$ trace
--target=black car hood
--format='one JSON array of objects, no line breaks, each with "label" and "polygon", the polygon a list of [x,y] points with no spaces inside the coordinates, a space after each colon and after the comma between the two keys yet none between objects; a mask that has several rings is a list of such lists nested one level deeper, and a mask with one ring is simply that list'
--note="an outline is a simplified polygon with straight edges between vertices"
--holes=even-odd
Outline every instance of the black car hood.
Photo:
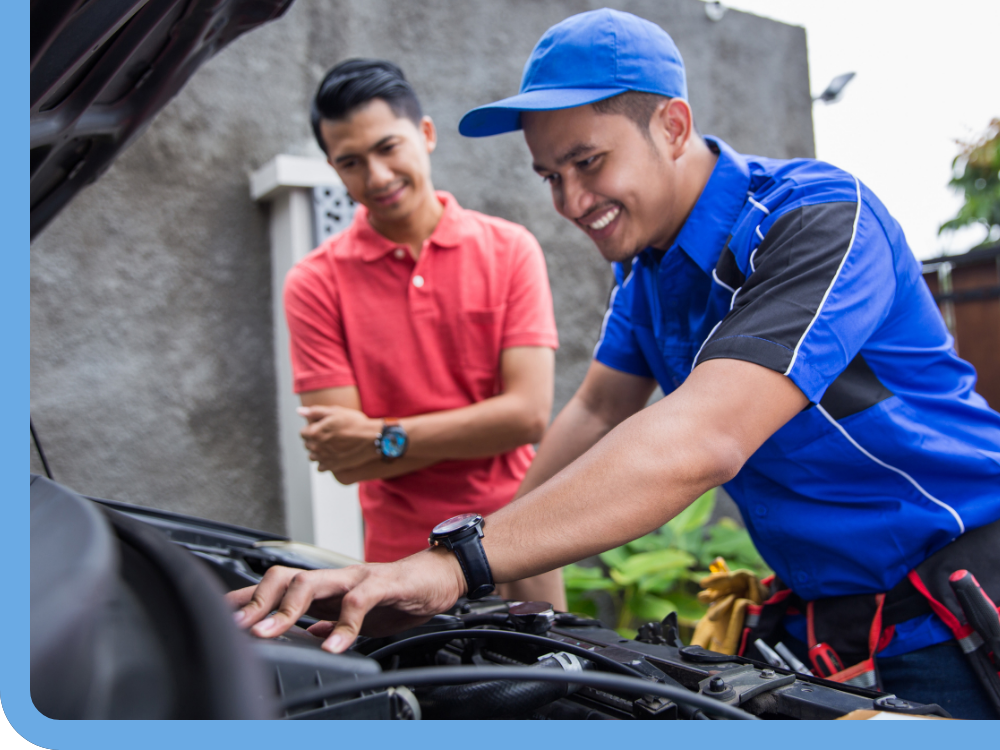
[{"label": "black car hood", "polygon": [[203,63],[241,34],[282,15],[293,0],[31,0],[30,138],[31,142],[30,222],[33,239],[82,187],[95,180],[142,130]]}]

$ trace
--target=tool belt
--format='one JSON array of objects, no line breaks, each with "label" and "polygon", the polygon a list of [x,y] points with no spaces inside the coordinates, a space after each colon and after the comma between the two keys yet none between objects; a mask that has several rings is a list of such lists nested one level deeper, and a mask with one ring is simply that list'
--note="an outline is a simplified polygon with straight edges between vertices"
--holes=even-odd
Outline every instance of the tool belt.
[{"label": "tool belt", "polygon": [[832,597],[805,602],[774,577],[763,582],[771,595],[760,605],[748,605],[738,655],[766,661],[753,644],[758,639],[772,643],[776,641],[785,615],[806,614],[809,655],[817,675],[838,682],[871,689],[882,690],[874,657],[892,641],[896,625],[932,611],[947,625],[967,654],[982,643],[965,619],[962,609],[949,584],[949,576],[956,570],[967,569],[975,575],[983,589],[995,603],[1000,597],[1000,524],[1000,520],[966,533],[928,558],[908,574],[896,587],[886,593]]}]

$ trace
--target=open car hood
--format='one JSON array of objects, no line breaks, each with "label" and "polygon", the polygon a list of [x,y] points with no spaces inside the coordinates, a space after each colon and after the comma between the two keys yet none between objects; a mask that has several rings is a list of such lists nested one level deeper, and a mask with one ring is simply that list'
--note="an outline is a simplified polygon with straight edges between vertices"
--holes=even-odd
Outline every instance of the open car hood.
[{"label": "open car hood", "polygon": [[141,133],[157,113],[175,95],[199,66],[241,34],[282,15],[293,0],[31,0],[30,136],[31,140],[30,219],[33,239],[75,194],[107,169],[119,152]]}]

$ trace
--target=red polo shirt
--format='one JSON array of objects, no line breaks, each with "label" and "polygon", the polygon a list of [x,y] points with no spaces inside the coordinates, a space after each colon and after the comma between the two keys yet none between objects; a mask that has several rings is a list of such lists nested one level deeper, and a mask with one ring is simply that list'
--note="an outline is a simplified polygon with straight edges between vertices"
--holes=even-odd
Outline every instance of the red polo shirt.
[{"label": "red polo shirt", "polygon": [[[415,262],[407,249],[389,240],[370,227],[365,207],[359,206],[349,229],[331,238],[296,265],[286,279],[284,302],[290,334],[295,393],[352,385],[358,388],[363,412],[370,417],[402,417],[457,408],[478,402],[500,393],[499,360],[502,349],[519,346],[558,347],[550,288],[541,247],[524,227],[460,207],[451,194],[437,192],[445,212]],[[463,512],[491,513],[511,501],[534,455],[530,445],[491,458],[445,461],[402,477],[360,483],[359,495],[365,523],[365,556],[367,561],[392,561],[426,548],[429,531],[440,521]]]}]

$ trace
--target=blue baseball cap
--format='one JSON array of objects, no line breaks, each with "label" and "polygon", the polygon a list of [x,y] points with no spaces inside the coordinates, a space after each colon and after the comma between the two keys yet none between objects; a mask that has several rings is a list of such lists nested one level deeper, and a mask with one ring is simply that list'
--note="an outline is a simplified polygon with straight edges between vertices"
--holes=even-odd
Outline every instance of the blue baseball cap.
[{"label": "blue baseball cap", "polygon": [[629,91],[639,91],[674,98],[688,98],[683,60],[671,37],[658,25],[629,13],[604,8],[572,16],[551,27],[536,44],[525,66],[519,94],[469,111],[460,121],[459,132],[468,137],[482,137],[521,129],[521,112],[567,109],[598,101]]}]

